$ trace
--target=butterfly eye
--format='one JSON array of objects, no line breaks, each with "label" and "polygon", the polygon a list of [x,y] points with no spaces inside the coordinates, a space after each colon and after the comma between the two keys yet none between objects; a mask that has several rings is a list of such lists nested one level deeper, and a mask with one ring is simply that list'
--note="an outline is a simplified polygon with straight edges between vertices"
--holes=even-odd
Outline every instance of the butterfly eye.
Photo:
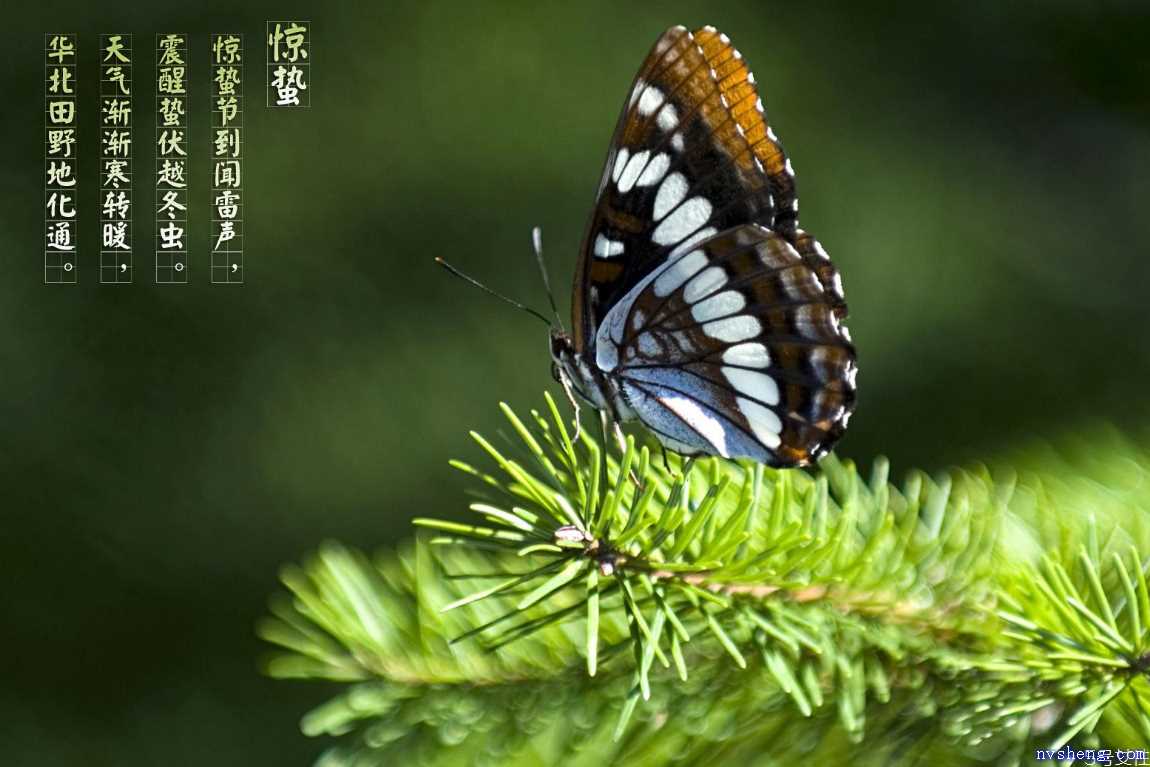
[{"label": "butterfly eye", "polygon": [[551,372],[553,379],[557,382],[562,383],[562,378],[560,369],[559,364],[553,361],[551,364]]}]

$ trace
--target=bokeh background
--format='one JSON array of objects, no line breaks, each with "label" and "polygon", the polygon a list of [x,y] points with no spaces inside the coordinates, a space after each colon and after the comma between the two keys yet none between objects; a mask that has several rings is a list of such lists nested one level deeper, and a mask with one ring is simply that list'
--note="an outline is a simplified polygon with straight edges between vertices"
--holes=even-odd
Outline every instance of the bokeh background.
[{"label": "bokeh background", "polygon": [[[263,647],[253,632],[282,563],[298,559],[327,537],[370,548],[408,537],[412,515],[462,511],[466,481],[447,467],[448,458],[476,456],[466,431],[500,429],[497,401],[534,406],[550,380],[545,336],[540,325],[445,276],[431,261],[442,254],[514,296],[545,304],[529,248],[529,228],[539,223],[564,312],[576,252],[619,106],[644,53],[665,26],[712,23],[732,36],[755,70],[770,117],[797,169],[804,224],[825,244],[843,273],[860,360],[860,405],[840,452],[865,463],[884,452],[901,472],[984,459],[1038,437],[1062,437],[1101,420],[1138,434],[1148,422],[1150,246],[1150,6],[1136,2],[743,3],[318,3],[41,2],[6,9],[0,35],[0,148],[0,527],[3,618],[0,630],[0,761],[7,765],[288,765],[309,763],[323,746],[298,734],[297,718],[329,692],[313,684],[272,682],[258,673]],[[146,52],[155,32],[191,33],[195,197],[192,285],[150,285],[148,251],[137,251],[137,284],[105,287],[96,283],[96,44],[100,31],[136,33],[137,139],[150,137],[152,74]],[[82,176],[88,261],[79,286],[41,285],[42,33],[77,31],[87,61]],[[208,285],[208,33],[240,30],[247,35],[246,286]],[[265,110],[259,87],[263,21],[294,16],[313,21],[312,109]],[[138,244],[149,242],[147,186],[137,183]]]}]

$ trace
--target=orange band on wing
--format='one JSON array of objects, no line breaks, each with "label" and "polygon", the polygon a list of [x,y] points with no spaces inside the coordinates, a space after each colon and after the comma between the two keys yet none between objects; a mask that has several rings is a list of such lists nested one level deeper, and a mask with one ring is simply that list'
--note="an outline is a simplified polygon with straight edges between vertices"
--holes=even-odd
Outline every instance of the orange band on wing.
[{"label": "orange band on wing", "polygon": [[694,39],[710,67],[729,112],[737,123],[755,156],[763,166],[769,176],[778,211],[786,224],[779,229],[792,230],[798,224],[793,174],[781,145],[767,124],[761,101],[756,91],[754,78],[741,54],[731,44],[729,38],[712,27],[704,27],[693,32]]}]

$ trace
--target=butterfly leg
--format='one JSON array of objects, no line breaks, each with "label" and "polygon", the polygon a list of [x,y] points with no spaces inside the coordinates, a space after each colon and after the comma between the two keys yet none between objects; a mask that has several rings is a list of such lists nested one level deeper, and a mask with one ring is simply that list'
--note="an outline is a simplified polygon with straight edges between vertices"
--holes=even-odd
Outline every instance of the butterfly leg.
[{"label": "butterfly leg", "polygon": [[614,436],[615,438],[621,454],[625,454],[627,450],[627,445],[626,438],[618,421],[613,421],[612,424]]},{"label": "butterfly leg", "polygon": [[688,476],[698,456],[690,456],[685,461],[682,466],[682,475],[684,479]]},{"label": "butterfly leg", "polygon": [[565,372],[561,371],[559,376],[560,382],[564,390],[566,396],[574,411],[574,435],[572,439],[572,443],[576,443],[580,440],[581,431],[580,406],[575,396],[569,379]]}]

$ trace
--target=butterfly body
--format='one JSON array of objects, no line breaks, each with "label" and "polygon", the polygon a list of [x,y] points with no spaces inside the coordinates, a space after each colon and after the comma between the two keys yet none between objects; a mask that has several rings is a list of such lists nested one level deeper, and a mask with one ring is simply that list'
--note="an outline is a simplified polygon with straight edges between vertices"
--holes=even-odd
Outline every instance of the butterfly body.
[{"label": "butterfly body", "polygon": [[572,335],[553,330],[551,348],[555,375],[584,400],[616,422],[639,420],[665,445],[681,454],[752,458],[776,467],[808,464],[832,446],[843,433],[855,402],[856,353],[842,320],[847,315],[839,274],[819,244],[799,227],[793,170],[766,118],[749,68],[727,38],[708,26],[694,32],[675,26],[659,38],[630,87],[600,181],[575,278]]}]

